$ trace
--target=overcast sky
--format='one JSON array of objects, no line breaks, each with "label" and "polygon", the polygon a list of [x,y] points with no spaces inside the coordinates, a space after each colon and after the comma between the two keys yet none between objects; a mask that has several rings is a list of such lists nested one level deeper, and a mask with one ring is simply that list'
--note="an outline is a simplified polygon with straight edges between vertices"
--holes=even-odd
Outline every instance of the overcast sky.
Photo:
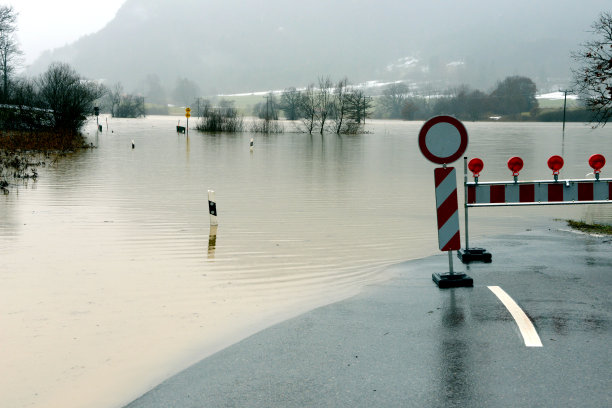
[{"label": "overcast sky", "polygon": [[97,31],[106,25],[114,16],[125,0],[101,0],[97,1],[73,0],[5,0],[0,3],[11,5],[19,13],[17,22],[18,26],[17,34],[21,50],[24,52],[25,64],[31,63],[45,50],[60,47],[74,41],[83,36]]}]

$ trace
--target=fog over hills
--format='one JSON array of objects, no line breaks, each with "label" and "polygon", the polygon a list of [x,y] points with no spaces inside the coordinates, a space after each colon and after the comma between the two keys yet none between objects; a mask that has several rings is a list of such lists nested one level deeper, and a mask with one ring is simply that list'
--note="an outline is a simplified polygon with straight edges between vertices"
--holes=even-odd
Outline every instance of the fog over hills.
[{"label": "fog over hills", "polygon": [[484,91],[508,75],[523,75],[532,78],[542,91],[567,84],[570,73],[570,53],[589,37],[590,26],[600,12],[610,8],[609,0],[584,0],[580,2],[552,0],[498,2],[487,0],[460,1],[444,0],[415,1],[389,0],[314,0],[304,1],[282,0],[181,0],[127,0],[110,23],[100,31],[82,38],[70,45],[45,53],[28,68],[28,74],[35,75],[45,70],[51,61],[68,61],[84,76],[94,79],[105,79],[110,83],[121,81],[127,91],[145,92],[145,77],[157,77],[167,89],[171,89],[179,78],[187,78],[197,83],[203,94],[230,93],[304,86],[325,74],[336,80],[346,76],[354,83],[370,80],[388,81],[402,79],[417,83],[435,83],[436,87],[465,84]]}]

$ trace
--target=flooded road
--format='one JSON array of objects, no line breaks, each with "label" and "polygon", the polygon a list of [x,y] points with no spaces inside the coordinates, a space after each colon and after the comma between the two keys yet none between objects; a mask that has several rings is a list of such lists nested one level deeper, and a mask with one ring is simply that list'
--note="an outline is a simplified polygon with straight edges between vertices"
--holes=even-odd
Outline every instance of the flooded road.
[{"label": "flooded road", "polygon": [[[7,375],[0,376],[0,406],[114,407],[124,404],[176,372],[262,328],[315,307],[351,296],[368,284],[386,279],[385,266],[438,252],[432,165],[419,153],[416,140],[422,122],[372,121],[367,134],[354,136],[286,134],[265,136],[246,133],[235,135],[175,134],[176,117],[152,117],[140,120],[109,120],[108,130],[95,134],[95,122],[88,125],[88,140],[98,147],[66,156],[40,169],[38,180],[19,187],[0,198],[0,314],[0,364]],[[608,128],[593,130],[581,124],[569,124],[563,139],[560,124],[465,123],[470,139],[466,155],[484,159],[480,181],[512,179],[505,163],[510,156],[521,156],[525,163],[520,180],[553,178],[545,162],[552,154],[562,154],[566,162],[559,178],[582,178],[591,171],[586,161],[593,152],[612,158],[612,139]],[[478,246],[478,238],[546,225],[555,217],[611,222],[612,212],[607,205],[527,208],[487,208],[470,210],[470,243]],[[219,226],[213,235],[209,224],[207,189],[216,191]],[[461,185],[464,164],[459,160],[456,165]],[[251,136],[255,138],[253,153],[248,149]]]}]

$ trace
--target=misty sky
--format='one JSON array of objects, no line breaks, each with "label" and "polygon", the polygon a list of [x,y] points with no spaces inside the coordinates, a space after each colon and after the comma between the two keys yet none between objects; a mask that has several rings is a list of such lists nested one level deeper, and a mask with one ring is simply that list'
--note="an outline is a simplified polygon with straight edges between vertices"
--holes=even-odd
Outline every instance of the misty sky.
[{"label": "misty sky", "polygon": [[75,41],[82,36],[98,31],[111,20],[125,0],[101,0],[96,2],[80,0],[0,0],[1,5],[11,5],[19,13],[17,22],[18,26],[17,34],[21,49],[24,53],[25,64],[30,64],[45,50],[59,47]]}]

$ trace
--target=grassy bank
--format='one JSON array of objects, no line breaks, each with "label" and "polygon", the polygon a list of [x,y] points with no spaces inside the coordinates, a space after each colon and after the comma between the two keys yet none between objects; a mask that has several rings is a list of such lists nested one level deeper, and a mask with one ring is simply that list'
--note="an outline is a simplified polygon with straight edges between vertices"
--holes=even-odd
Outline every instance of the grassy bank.
[{"label": "grassy bank", "polygon": [[77,132],[47,130],[43,131],[0,131],[0,190],[5,194],[9,192],[8,188],[18,180],[36,179],[38,175],[37,168],[45,165],[48,160],[55,156],[74,151],[78,149],[92,147],[86,144],[84,136]]},{"label": "grassy bank", "polygon": [[599,234],[612,235],[612,225],[596,224],[589,224],[581,221],[567,220],[567,224],[572,228],[586,233],[594,233]]},{"label": "grassy bank", "polygon": [[0,131],[0,150],[7,152],[34,152],[41,153],[66,152],[90,146],[86,145],[84,136],[78,132],[72,131],[57,131],[53,130],[37,131]]}]

